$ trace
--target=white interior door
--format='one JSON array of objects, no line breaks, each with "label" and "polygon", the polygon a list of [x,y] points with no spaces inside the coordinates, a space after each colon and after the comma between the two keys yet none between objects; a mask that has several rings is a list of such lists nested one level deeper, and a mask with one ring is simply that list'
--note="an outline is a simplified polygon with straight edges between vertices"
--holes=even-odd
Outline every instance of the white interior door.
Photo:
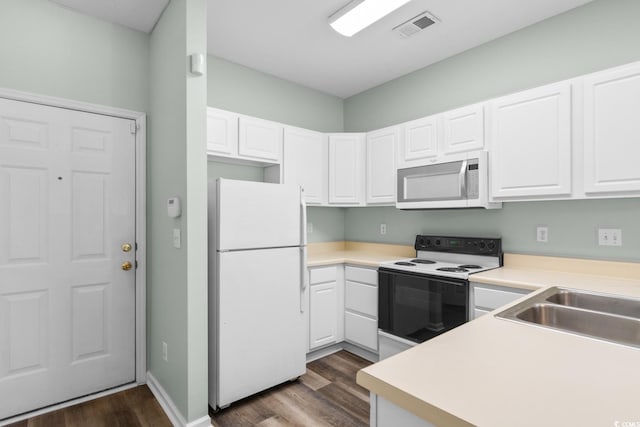
[{"label": "white interior door", "polygon": [[[135,270],[123,271],[121,263],[135,263],[135,136],[131,133],[129,120],[22,102],[0,99],[0,254],[0,403],[0,419],[130,382],[135,380]],[[126,242],[132,247],[128,253],[121,249]]]}]

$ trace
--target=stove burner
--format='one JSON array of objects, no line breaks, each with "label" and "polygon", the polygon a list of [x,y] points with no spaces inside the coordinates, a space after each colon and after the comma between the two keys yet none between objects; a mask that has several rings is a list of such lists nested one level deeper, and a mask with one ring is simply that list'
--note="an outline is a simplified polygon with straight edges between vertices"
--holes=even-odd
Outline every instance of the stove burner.
[{"label": "stove burner", "polygon": [[478,265],[464,264],[466,265],[462,265],[458,266],[458,268],[467,269],[479,269],[483,267]]},{"label": "stove burner", "polygon": [[443,267],[435,269],[439,271],[452,272],[456,272],[461,273],[468,272],[468,270],[464,268],[456,267]]},{"label": "stove burner", "polygon": [[421,264],[435,264],[436,262],[431,260],[423,259],[414,259],[410,262]]},{"label": "stove burner", "polygon": [[399,261],[394,263],[394,264],[404,266],[415,266],[416,264],[409,262],[401,261]]}]

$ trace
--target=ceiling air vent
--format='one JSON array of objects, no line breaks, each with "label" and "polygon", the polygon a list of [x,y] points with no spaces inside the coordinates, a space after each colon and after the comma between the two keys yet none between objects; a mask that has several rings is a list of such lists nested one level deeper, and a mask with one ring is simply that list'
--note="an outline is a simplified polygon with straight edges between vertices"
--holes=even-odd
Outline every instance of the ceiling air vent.
[{"label": "ceiling air vent", "polygon": [[403,37],[406,38],[414,35],[430,26],[439,21],[436,17],[427,12],[425,12],[401,24],[392,30],[398,33]]}]

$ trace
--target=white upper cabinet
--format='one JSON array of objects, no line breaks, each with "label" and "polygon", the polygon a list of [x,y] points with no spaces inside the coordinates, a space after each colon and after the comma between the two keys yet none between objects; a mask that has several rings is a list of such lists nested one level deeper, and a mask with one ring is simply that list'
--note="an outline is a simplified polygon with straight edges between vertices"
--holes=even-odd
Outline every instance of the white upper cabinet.
[{"label": "white upper cabinet", "polygon": [[490,186],[492,199],[570,196],[571,189],[571,86],[568,81],[521,92],[490,101]]},{"label": "white upper cabinet", "polygon": [[283,135],[283,126],[277,123],[265,120],[249,117],[241,116],[239,120],[239,135],[238,152],[239,156],[274,163],[279,163],[281,158]]},{"label": "white upper cabinet", "polygon": [[400,137],[400,126],[394,126],[367,133],[366,148],[366,202],[369,204],[394,204],[396,200],[396,160],[395,155]]},{"label": "white upper cabinet", "polygon": [[364,206],[365,194],[365,133],[340,133],[340,134],[329,134],[329,204],[333,204],[347,206]]},{"label": "white upper cabinet", "polygon": [[447,154],[484,149],[484,109],[482,103],[473,105],[446,112],[441,115],[442,125],[442,150],[443,154]]},{"label": "white upper cabinet", "polygon": [[398,167],[408,166],[407,163],[416,160],[435,159],[438,155],[438,141],[437,116],[434,115],[405,123],[402,126],[404,134],[400,146]]},{"label": "white upper cabinet", "polygon": [[640,191],[640,168],[638,164],[640,157],[640,64],[636,63],[632,65],[589,75],[584,78],[584,185],[586,195],[599,195],[603,193],[630,192]]},{"label": "white upper cabinet", "polygon": [[218,154],[226,156],[238,156],[238,115],[233,113],[208,107],[207,112],[207,151],[211,154]]},{"label": "white upper cabinet", "polygon": [[292,183],[302,186],[306,202],[310,204],[328,204],[328,138],[326,134],[298,128],[286,127],[284,133],[284,156],[283,160],[284,170],[284,184]]}]

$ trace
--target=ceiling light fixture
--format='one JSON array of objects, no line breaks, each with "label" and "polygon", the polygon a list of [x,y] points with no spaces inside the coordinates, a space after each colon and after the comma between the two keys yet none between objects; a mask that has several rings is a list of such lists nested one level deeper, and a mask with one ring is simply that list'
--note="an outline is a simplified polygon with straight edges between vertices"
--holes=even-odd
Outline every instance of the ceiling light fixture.
[{"label": "ceiling light fixture", "polygon": [[335,31],[345,36],[350,37],[412,0],[353,0],[348,4],[333,15],[329,17],[329,23]]}]

